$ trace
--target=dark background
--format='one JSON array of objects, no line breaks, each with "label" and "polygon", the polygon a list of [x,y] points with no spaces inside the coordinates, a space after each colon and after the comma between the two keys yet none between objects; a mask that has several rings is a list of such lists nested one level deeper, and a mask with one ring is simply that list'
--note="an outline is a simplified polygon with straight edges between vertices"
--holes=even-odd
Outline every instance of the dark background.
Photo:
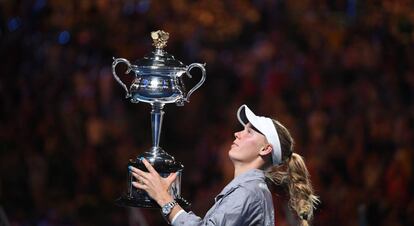
[{"label": "dark background", "polygon": [[[312,177],[314,187],[322,202],[315,213],[314,225],[414,225],[413,175],[414,107],[414,3],[409,0],[360,1],[356,0],[257,0],[253,1],[209,0],[196,1],[184,0],[155,1],[151,0],[2,0],[0,6],[0,204],[12,226],[40,225],[166,225],[158,211],[121,208],[114,205],[114,201],[126,188],[126,162],[150,147],[150,106],[146,104],[133,104],[124,99],[123,89],[113,79],[111,71],[112,57],[123,57],[133,61],[152,51],[150,32],[161,28],[171,34],[166,50],[187,65],[194,62],[206,63],[207,79],[204,85],[192,95],[191,102],[182,107],[167,105],[161,142],[161,146],[185,165],[182,195],[193,203],[193,211],[202,216],[213,203],[213,199],[233,176],[232,167],[226,155],[236,131],[241,128],[234,113],[241,104],[246,103],[258,114],[276,118],[289,128],[296,140],[295,151],[304,156]],[[286,194],[280,189],[275,198],[276,225],[294,225],[294,219],[288,210]],[[187,79],[187,90],[199,78]]]}]

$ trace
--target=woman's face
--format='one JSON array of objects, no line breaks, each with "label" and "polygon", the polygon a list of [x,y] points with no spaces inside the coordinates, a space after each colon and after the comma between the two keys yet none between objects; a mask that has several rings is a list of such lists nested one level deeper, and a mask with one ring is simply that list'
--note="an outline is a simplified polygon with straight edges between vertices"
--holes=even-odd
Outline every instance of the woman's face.
[{"label": "woman's face", "polygon": [[232,161],[243,162],[247,163],[251,162],[257,158],[261,149],[266,146],[267,142],[265,136],[253,129],[250,123],[248,123],[243,130],[235,133],[235,139],[233,143],[229,152],[229,156]]}]

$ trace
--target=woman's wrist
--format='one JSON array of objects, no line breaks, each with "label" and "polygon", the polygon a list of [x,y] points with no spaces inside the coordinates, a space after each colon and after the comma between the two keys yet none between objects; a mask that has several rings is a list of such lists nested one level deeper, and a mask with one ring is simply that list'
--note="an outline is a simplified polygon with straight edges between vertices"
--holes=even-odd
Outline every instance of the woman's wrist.
[{"label": "woman's wrist", "polygon": [[161,207],[174,200],[172,196],[167,192],[165,193],[160,195],[156,200],[160,207]]}]

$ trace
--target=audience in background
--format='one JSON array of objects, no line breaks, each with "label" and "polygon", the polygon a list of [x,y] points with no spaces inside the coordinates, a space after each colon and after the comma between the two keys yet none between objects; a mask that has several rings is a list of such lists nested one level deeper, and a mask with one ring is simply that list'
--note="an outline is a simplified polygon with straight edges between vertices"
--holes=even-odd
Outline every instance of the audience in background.
[{"label": "audience in background", "polygon": [[[233,138],[228,135],[240,128],[234,117],[236,108],[245,102],[259,113],[276,117],[289,128],[296,141],[295,151],[306,157],[316,192],[323,201],[315,214],[314,225],[378,225],[414,225],[413,173],[414,137],[414,6],[410,1],[346,1],[258,0],[254,1],[188,0],[155,1],[149,0],[94,0],[56,1],[35,0],[31,1],[3,1],[0,5],[0,105],[0,202],[12,226],[35,225],[166,225],[158,211],[115,207],[114,201],[126,188],[127,161],[150,148],[150,106],[144,103],[133,104],[124,99],[123,89],[115,83],[111,71],[112,57],[123,57],[133,61],[152,51],[150,32],[161,28],[170,33],[167,51],[185,63],[206,62],[207,80],[184,107],[166,105],[161,146],[185,165],[182,182],[184,198],[194,202],[193,210],[203,216],[223,186],[232,178],[232,169],[224,169],[228,149]],[[276,221],[278,226],[294,225],[294,220],[287,210],[287,202],[275,196]],[[189,87],[196,82],[189,79],[185,84]]]}]

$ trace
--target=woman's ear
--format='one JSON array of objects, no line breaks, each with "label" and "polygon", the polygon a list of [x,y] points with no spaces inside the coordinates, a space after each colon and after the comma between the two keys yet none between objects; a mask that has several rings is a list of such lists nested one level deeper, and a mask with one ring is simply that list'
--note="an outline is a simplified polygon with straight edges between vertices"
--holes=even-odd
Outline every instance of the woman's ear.
[{"label": "woman's ear", "polygon": [[259,153],[260,156],[264,157],[271,153],[273,149],[271,145],[269,144],[268,144],[262,148]]}]

